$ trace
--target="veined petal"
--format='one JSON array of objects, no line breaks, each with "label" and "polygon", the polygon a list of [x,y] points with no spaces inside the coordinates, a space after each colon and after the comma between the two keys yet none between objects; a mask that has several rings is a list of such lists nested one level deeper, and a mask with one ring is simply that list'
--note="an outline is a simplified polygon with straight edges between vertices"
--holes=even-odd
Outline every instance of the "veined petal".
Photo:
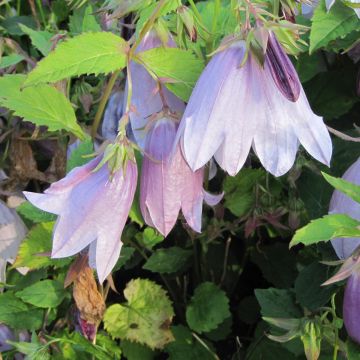
[{"label": "veined petal", "polygon": [[360,344],[360,314],[359,310],[360,306],[360,275],[359,271],[353,273],[351,277],[348,279],[345,290],[343,308],[344,323],[347,331],[351,338]]},{"label": "veined petal", "polygon": [[62,210],[69,195],[70,191],[66,192],[67,193],[52,195],[54,194],[44,194],[28,192],[24,191],[23,193],[28,201],[38,208],[44,211],[58,215],[60,214]]}]

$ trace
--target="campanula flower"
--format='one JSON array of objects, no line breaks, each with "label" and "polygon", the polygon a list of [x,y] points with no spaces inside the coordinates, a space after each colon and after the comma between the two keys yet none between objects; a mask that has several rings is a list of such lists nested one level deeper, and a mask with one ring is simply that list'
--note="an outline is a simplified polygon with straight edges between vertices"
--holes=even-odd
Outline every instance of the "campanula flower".
[{"label": "campanula flower", "polygon": [[[332,151],[331,139],[322,118],[312,112],[295,70],[285,54],[266,55],[264,66],[260,66],[250,51],[246,63],[241,67],[245,54],[245,41],[238,41],[216,54],[205,68],[195,87],[180,123],[178,135],[185,158],[190,166],[195,171],[203,166],[214,156],[219,165],[231,175],[236,175],[243,166],[252,147],[266,170],[276,176],[284,175],[293,165],[300,142],[313,157],[325,164],[329,164]],[[283,51],[279,45],[271,49],[275,51]],[[276,38],[272,42],[276,44]]]},{"label": "campanula flower", "polygon": [[45,211],[59,215],[54,230],[53,237],[52,258],[61,258],[74,255],[90,245],[89,258],[91,263],[95,263],[99,279],[101,283],[109,275],[119,256],[122,243],[120,239],[132,204],[137,182],[137,167],[134,161],[128,159],[124,169],[120,168],[111,176],[108,165],[104,164],[99,170],[94,171],[101,161],[102,156],[99,156],[85,165],[74,169],[63,179],[54,183],[42,194],[27,192],[23,193],[32,204]]}]

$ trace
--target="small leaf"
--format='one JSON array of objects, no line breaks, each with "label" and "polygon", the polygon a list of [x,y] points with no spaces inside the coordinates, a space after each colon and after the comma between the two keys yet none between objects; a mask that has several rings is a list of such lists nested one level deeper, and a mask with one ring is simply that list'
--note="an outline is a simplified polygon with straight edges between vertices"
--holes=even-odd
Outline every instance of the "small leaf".
[{"label": "small leaf", "polygon": [[334,177],[322,172],[322,174],[328,183],[329,183],[336,189],[342,192],[358,203],[360,203],[360,186],[339,178]]},{"label": "small leaf", "polygon": [[55,35],[47,31],[37,31],[30,28],[23,24],[19,24],[19,26],[23,32],[29,36],[31,40],[33,46],[37,49],[45,56],[49,54],[51,50],[52,46],[51,38]]},{"label": "small leaf", "polygon": [[192,329],[200,333],[210,331],[217,328],[224,320],[230,316],[229,305],[229,300],[226,295],[225,292],[220,289],[214,284],[210,282],[206,282],[201,284],[195,289],[194,294],[186,310],[186,319],[191,329]]},{"label": "small leaf", "polygon": [[58,281],[52,280],[43,280],[32,285],[16,293],[15,295],[25,302],[29,303],[37,307],[48,308],[54,308],[58,306],[63,300],[66,294],[64,289],[63,284]]},{"label": "small leaf", "polygon": [[144,269],[149,270],[153,272],[164,273],[173,273],[177,272],[181,270],[185,270],[187,266],[192,255],[192,251],[182,249],[182,248],[174,246],[170,248],[164,249],[160,249],[155,251],[146,262],[143,267]]},{"label": "small leaf", "polygon": [[114,337],[144,344],[153,349],[157,348],[161,349],[169,342],[173,340],[173,336],[171,332],[170,327],[174,313],[170,302],[165,291],[158,285],[151,281],[143,279],[136,279],[129,282],[124,291],[124,295],[128,302],[124,305],[116,304],[109,307],[106,312],[104,318],[104,325],[106,330]]},{"label": "small leaf", "polygon": [[331,215],[327,215],[319,219],[313,220],[307,225],[297,230],[293,238],[290,243],[290,247],[300,243],[305,245],[309,245],[324,241],[328,241],[335,238],[342,237],[344,238],[349,237],[360,237],[360,222],[344,214],[333,214]]},{"label": "small leaf", "polygon": [[156,245],[160,243],[164,240],[164,236],[160,235],[155,229],[148,227],[141,233],[136,234],[136,239],[144,246],[149,249],[151,249]]},{"label": "small leaf", "polygon": [[55,221],[56,219],[56,215],[49,213],[39,209],[27,201],[25,201],[16,208],[16,211],[23,217],[29,220],[34,223],[48,222]]},{"label": "small leaf", "polygon": [[36,68],[30,72],[25,83],[26,86],[47,82],[56,82],[60,80],[74,76],[79,76],[85,74],[92,74],[109,73],[124,68],[126,63],[126,54],[128,47],[127,43],[120,37],[109,32],[99,32],[95,33],[85,33],[63,42],[58,45],[56,49],[45,58],[39,62]]},{"label": "small leaf", "polygon": [[24,60],[24,56],[19,54],[12,54],[10,55],[1,57],[0,68],[1,69],[7,68],[8,67],[12,65],[15,65],[23,60]]},{"label": "small leaf", "polygon": [[93,143],[91,138],[87,136],[85,140],[81,142],[72,150],[69,158],[66,165],[66,170],[67,174],[69,172],[76,167],[84,165],[92,159],[86,156],[91,154],[94,153],[94,148]]},{"label": "small leaf", "polygon": [[90,4],[87,6],[79,9],[73,12],[73,16],[70,16],[69,27],[72,34],[77,35],[84,32],[97,32],[101,31],[101,27],[98,22],[94,14],[94,10]]}]

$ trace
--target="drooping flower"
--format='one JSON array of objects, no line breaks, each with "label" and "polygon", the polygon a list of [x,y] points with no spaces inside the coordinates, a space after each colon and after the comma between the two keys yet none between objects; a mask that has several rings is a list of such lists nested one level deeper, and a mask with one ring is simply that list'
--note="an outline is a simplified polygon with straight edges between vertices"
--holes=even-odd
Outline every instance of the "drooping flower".
[{"label": "drooping flower", "polygon": [[146,136],[145,155],[142,166],[140,193],[140,205],[143,216],[147,224],[156,228],[159,232],[165,236],[169,233],[175,224],[180,210],[180,208],[189,226],[197,232],[201,232],[202,207],[204,199],[210,205],[215,205],[221,200],[222,195],[212,195],[203,190],[204,169],[202,168],[194,172],[190,168],[183,157],[180,147],[178,145],[174,154],[172,153],[177,127],[176,122],[172,119],[166,117],[154,121]]},{"label": "drooping flower", "polygon": [[89,263],[95,263],[99,279],[102,283],[112,270],[119,256],[122,243],[120,238],[130,210],[137,184],[137,167],[134,161],[128,160],[124,169],[120,168],[110,177],[110,172],[107,163],[98,170],[94,171],[103,157],[99,156],[85,165],[74,169],[63,179],[51,185],[43,194],[23,192],[30,202],[42,210],[59,215],[58,219],[54,228],[52,254],[52,258],[61,258],[74,255],[89,245]]},{"label": "drooping flower", "polygon": [[[345,290],[343,308],[344,323],[347,331],[351,338],[360,344],[360,256],[360,238],[340,238],[332,240],[332,244],[339,259],[346,259],[338,272],[330,279],[325,284],[327,285],[348,278]],[[360,204],[350,198],[336,189],[331,199],[329,212],[333,214],[338,213],[346,214],[360,221]],[[343,178],[348,181],[360,185],[360,158],[344,173]]]},{"label": "drooping flower", "polygon": [[[160,112],[164,106],[163,101],[164,99],[170,109],[174,112],[184,113],[185,104],[178,98],[164,87],[162,87],[162,92],[163,98],[162,100],[159,91],[157,83],[143,66],[134,62],[130,62],[130,70],[132,77],[132,86],[131,109],[129,115],[131,125],[135,139],[138,145],[143,149],[146,141],[146,125],[151,115]],[[141,52],[162,46],[162,44],[159,38],[154,31],[151,31],[146,34],[136,51],[137,52]],[[167,45],[170,47],[174,47],[175,43],[170,39]],[[125,90],[125,95],[124,108],[126,104],[127,92]]]},{"label": "drooping flower", "polygon": [[[219,165],[231,175],[235,175],[242,167],[252,146],[265,169],[276,176],[284,175],[293,165],[300,142],[307,151],[318,160],[328,165],[331,157],[332,150],[331,139],[322,119],[313,113],[293,67],[289,61],[280,64],[282,71],[276,75],[278,60],[275,65],[268,55],[262,69],[250,51],[245,65],[240,66],[245,57],[245,41],[238,41],[215,55],[206,67],[199,79],[192,94],[180,124],[178,133],[185,158],[192,169],[197,170],[203,166],[214,156]],[[291,73],[291,81],[280,77]],[[279,60],[287,56],[282,54],[275,57]],[[297,85],[300,91],[297,100]],[[276,47],[276,51],[283,50]],[[275,83],[274,76],[278,78]],[[292,101],[287,98],[292,96]],[[284,96],[284,91],[288,96]]]}]

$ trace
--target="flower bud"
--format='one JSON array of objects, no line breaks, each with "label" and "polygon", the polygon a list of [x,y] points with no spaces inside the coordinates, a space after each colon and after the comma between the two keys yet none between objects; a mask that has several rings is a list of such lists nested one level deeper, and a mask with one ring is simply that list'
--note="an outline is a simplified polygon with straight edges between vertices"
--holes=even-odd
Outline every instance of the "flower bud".
[{"label": "flower bud", "polygon": [[266,63],[270,70],[274,82],[281,93],[289,100],[293,102],[297,101],[300,95],[301,85],[296,71],[293,65],[276,38],[274,34],[270,33],[269,36],[267,49],[266,54]]},{"label": "flower bud", "polygon": [[179,17],[179,19],[184,25],[189,37],[192,42],[196,42],[197,38],[197,31],[195,26],[194,19],[193,15],[189,8],[185,6],[180,6],[177,10]]},{"label": "flower bud", "polygon": [[304,347],[306,358],[309,360],[316,360],[320,357],[321,341],[321,330],[320,325],[316,322],[311,320],[306,322],[303,330],[303,334],[301,337]]}]

